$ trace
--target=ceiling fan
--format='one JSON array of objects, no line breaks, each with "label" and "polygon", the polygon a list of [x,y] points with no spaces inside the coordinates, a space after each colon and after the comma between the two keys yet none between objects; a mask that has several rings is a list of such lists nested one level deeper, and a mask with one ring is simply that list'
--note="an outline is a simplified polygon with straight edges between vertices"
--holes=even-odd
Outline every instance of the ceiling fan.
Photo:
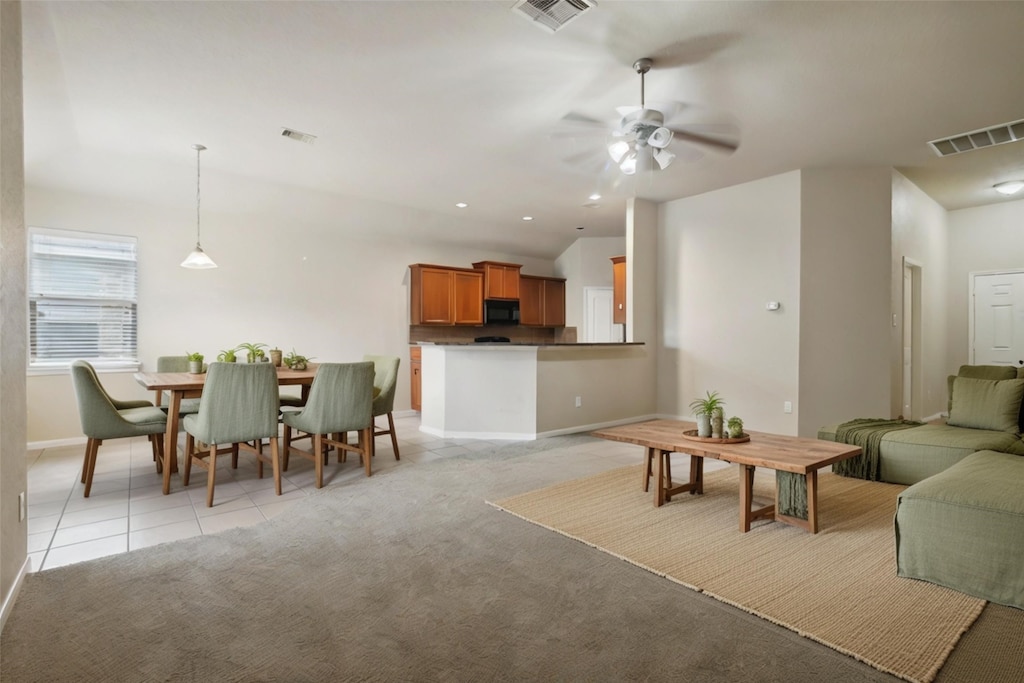
[{"label": "ceiling fan", "polygon": [[[671,120],[687,107],[683,103],[672,102],[647,105],[645,98],[645,76],[654,64],[650,58],[640,58],[632,66],[641,79],[640,106],[617,107],[617,111],[621,119],[611,132],[607,145],[607,154],[625,175],[634,175],[638,170],[655,169],[665,170],[677,157],[677,153],[683,154],[688,160],[696,160],[703,156],[699,148],[709,148],[722,153],[730,154],[738,148],[738,140],[733,130],[720,134],[710,134],[702,131],[703,126],[675,123]],[[573,123],[601,126],[605,131],[608,124],[580,114],[570,114],[564,119]],[[686,143],[690,148],[685,151],[673,142]]]}]

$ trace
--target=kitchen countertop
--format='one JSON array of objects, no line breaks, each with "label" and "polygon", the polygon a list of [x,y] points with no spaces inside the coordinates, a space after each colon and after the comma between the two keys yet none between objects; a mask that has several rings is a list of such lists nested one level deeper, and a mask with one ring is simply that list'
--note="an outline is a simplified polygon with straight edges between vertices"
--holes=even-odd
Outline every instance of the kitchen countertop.
[{"label": "kitchen countertop", "polygon": [[460,346],[483,347],[539,347],[543,348],[552,347],[611,347],[644,346],[645,342],[610,342],[604,343],[554,342],[548,343],[526,342],[481,342],[463,341],[441,342],[427,342],[421,341],[415,343],[421,346]]}]

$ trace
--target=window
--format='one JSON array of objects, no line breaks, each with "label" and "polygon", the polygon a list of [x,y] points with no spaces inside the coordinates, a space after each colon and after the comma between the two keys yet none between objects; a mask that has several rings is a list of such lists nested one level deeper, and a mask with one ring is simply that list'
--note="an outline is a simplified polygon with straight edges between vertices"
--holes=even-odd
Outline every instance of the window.
[{"label": "window", "polygon": [[29,369],[66,368],[72,360],[81,358],[90,361],[99,368],[137,367],[137,239],[130,237],[29,227]]}]

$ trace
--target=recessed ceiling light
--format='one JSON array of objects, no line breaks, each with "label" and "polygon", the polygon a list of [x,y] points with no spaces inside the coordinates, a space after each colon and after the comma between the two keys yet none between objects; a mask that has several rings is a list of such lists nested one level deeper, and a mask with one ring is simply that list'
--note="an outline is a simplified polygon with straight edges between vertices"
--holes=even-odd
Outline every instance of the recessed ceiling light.
[{"label": "recessed ceiling light", "polygon": [[530,216],[523,216],[522,219],[524,221],[532,221],[534,217]]},{"label": "recessed ceiling light", "polygon": [[591,200],[597,200],[601,199],[602,196],[598,193],[594,193],[589,196],[590,201]]},{"label": "recessed ceiling light", "polygon": [[996,191],[1007,196],[1015,194],[1024,188],[1024,180],[1013,180],[998,183],[993,186]]},{"label": "recessed ceiling light", "polygon": [[468,204],[464,202],[459,202],[454,205],[458,208],[467,208]]}]

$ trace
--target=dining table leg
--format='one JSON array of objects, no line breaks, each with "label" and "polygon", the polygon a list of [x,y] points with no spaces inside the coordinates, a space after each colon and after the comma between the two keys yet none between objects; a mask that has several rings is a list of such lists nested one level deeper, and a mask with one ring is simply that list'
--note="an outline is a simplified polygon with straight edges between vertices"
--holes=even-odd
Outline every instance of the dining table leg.
[{"label": "dining table leg", "polygon": [[177,391],[172,391],[167,416],[167,431],[165,437],[163,476],[163,494],[167,496],[170,492],[170,474],[177,461],[177,435],[179,424],[180,407],[183,392]]}]

